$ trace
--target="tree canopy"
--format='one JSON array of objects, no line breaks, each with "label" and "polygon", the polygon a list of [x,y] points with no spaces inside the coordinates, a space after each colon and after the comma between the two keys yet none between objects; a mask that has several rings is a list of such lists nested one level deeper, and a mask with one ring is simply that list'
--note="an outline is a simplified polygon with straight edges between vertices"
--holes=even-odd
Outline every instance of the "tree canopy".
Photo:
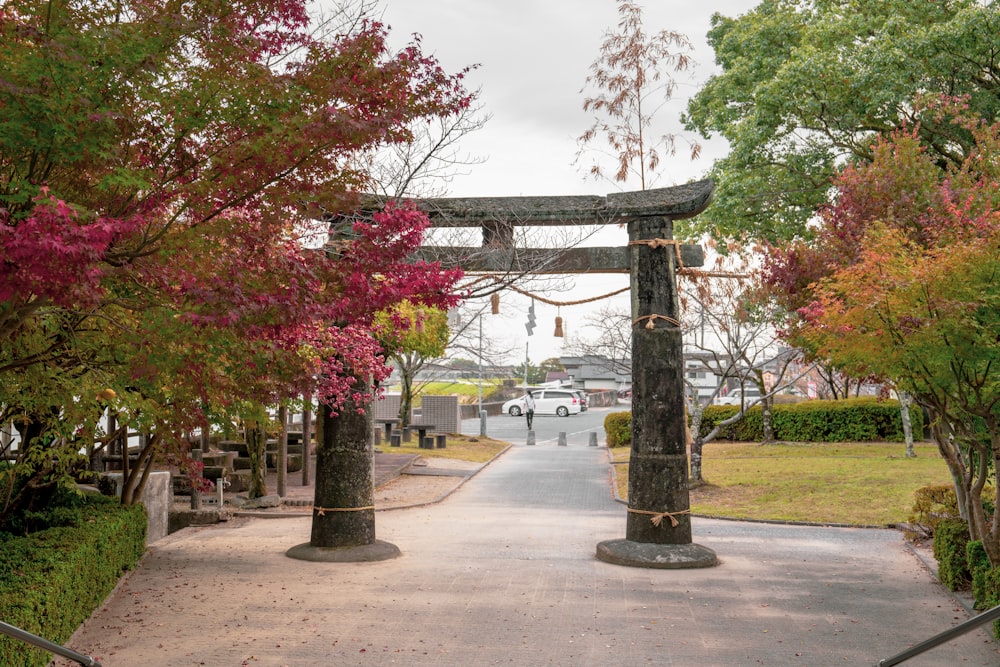
[{"label": "tree canopy", "polygon": [[[1000,462],[1000,382],[996,370],[1000,352],[996,334],[1000,301],[1000,169],[995,158],[1000,150],[1000,124],[984,122],[962,102],[953,100],[926,108],[938,122],[955,124],[972,139],[963,162],[940,169],[935,154],[920,140],[921,130],[898,131],[873,145],[871,161],[848,168],[835,180],[839,195],[835,204],[823,210],[815,242],[775,250],[768,271],[770,285],[791,313],[790,335],[817,354],[857,376],[870,375],[890,381],[930,412],[934,437],[953,475],[964,516],[968,519],[973,539],[981,540],[993,564],[1000,564],[1000,518],[983,513],[984,486]],[[990,504],[1000,500],[995,489]]]},{"label": "tree canopy", "polygon": [[715,163],[711,175],[716,185],[713,204],[698,218],[691,232],[710,232],[719,238],[776,241],[808,235],[807,223],[829,196],[834,173],[850,161],[871,159],[874,138],[904,127],[916,128],[936,164],[961,164],[973,145],[967,132],[921,112],[915,103],[922,94],[965,96],[970,107],[985,119],[997,118],[1000,100],[1000,9],[995,2],[952,0],[945,2],[912,2],[908,0],[763,0],[754,10],[734,19],[715,14],[708,37],[721,70],[690,101],[685,118],[686,127],[708,137],[719,134],[730,143],[730,153]]},{"label": "tree canopy", "polygon": [[[132,424],[174,440],[182,429],[227,419],[248,403],[268,403],[309,390],[334,406],[350,392],[355,377],[384,376],[383,351],[370,332],[374,314],[405,299],[430,306],[450,306],[456,273],[407,259],[420,242],[427,217],[408,207],[391,207],[367,220],[340,217],[369,180],[366,156],[377,146],[407,141],[412,123],[450,116],[468,107],[471,97],[462,87],[463,73],[449,75],[414,42],[398,51],[389,50],[386,27],[358,16],[319,25],[311,20],[305,0],[118,2],[12,0],[0,10],[0,332],[0,396],[4,415],[72,440],[83,423],[92,435],[97,416],[109,406]],[[337,222],[335,241],[326,244],[330,221]]]},{"label": "tree canopy", "polygon": [[413,399],[415,392],[414,382],[416,375],[428,361],[439,358],[444,355],[449,339],[448,315],[446,311],[431,307],[420,307],[408,301],[403,301],[390,310],[377,314],[375,322],[379,337],[401,378],[401,396],[399,417],[403,426],[409,425]]}]

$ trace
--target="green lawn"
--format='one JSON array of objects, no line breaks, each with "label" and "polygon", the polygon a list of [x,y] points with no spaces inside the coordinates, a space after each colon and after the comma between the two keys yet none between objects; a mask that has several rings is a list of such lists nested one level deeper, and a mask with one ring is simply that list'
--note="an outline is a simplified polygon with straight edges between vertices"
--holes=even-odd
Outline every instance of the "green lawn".
[{"label": "green lawn", "polygon": [[[478,380],[464,380],[460,381],[431,382],[420,386],[419,393],[414,396],[414,407],[420,407],[422,394],[435,395],[458,395],[461,403],[468,404],[475,403],[478,398],[479,387]],[[488,379],[484,378],[482,382],[482,389],[484,398],[503,384],[501,379]],[[386,386],[388,392],[400,392],[400,385]]]},{"label": "green lawn", "polygon": [[[705,485],[691,490],[691,511],[696,514],[734,518],[882,526],[907,521],[911,513],[915,490],[929,484],[950,484],[951,479],[944,462],[932,444],[916,444],[917,458],[906,459],[902,443],[837,443],[767,444],[719,442],[705,445],[703,455]],[[616,480],[620,497],[627,497],[627,464],[616,465]],[[628,460],[626,448],[613,450],[614,461]]]},{"label": "green lawn", "polygon": [[509,443],[487,437],[450,434],[447,437],[447,445],[445,449],[421,449],[416,442],[416,438],[410,443],[404,443],[399,447],[391,447],[385,444],[380,446],[381,451],[395,454],[404,453],[417,454],[426,458],[450,458],[479,463],[486,463],[509,446]]}]

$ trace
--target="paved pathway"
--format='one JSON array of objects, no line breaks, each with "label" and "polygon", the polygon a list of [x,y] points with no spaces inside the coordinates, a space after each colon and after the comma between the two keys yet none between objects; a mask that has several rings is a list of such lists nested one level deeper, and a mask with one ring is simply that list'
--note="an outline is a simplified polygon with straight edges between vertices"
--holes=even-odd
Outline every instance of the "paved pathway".
[{"label": "paved pathway", "polygon": [[[72,640],[71,647],[101,658],[105,667],[170,666],[481,665],[585,665],[778,666],[869,665],[966,618],[966,614],[911,553],[895,531],[781,526],[694,519],[695,541],[716,550],[722,563],[717,568],[679,571],[634,569],[602,563],[593,556],[598,541],[624,537],[625,508],[610,498],[606,451],[600,447],[516,446],[439,505],[377,514],[378,538],[395,543],[404,553],[398,560],[363,564],[314,563],[287,559],[284,551],[309,539],[310,519],[255,519],[182,531],[157,542],[141,565]],[[985,631],[979,630],[907,663],[908,666],[1000,665],[1000,653]]]}]

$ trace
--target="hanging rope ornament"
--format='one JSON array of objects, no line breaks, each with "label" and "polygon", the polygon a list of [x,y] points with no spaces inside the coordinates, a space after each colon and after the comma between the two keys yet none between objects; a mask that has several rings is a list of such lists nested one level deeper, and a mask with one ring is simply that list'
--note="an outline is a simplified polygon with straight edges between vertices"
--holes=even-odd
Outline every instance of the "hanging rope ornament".
[{"label": "hanging rope ornament", "polygon": [[494,315],[499,314],[500,300],[500,296],[498,292],[494,292],[491,296],[491,313]]},{"label": "hanging rope ornament", "polygon": [[554,337],[564,337],[563,326],[563,318],[558,314],[555,319],[555,326]]}]

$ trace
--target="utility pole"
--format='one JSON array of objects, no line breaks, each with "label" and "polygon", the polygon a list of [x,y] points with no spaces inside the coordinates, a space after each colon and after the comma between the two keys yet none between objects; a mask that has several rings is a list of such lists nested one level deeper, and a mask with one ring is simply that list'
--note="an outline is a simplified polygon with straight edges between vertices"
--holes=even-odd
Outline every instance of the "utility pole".
[{"label": "utility pole", "polygon": [[[527,315],[527,320],[525,325],[528,338],[532,337],[536,322],[534,306],[534,299],[532,299]],[[529,356],[528,349],[529,341],[526,339],[526,347],[524,371],[524,389],[526,393],[528,389],[528,376]]]}]

